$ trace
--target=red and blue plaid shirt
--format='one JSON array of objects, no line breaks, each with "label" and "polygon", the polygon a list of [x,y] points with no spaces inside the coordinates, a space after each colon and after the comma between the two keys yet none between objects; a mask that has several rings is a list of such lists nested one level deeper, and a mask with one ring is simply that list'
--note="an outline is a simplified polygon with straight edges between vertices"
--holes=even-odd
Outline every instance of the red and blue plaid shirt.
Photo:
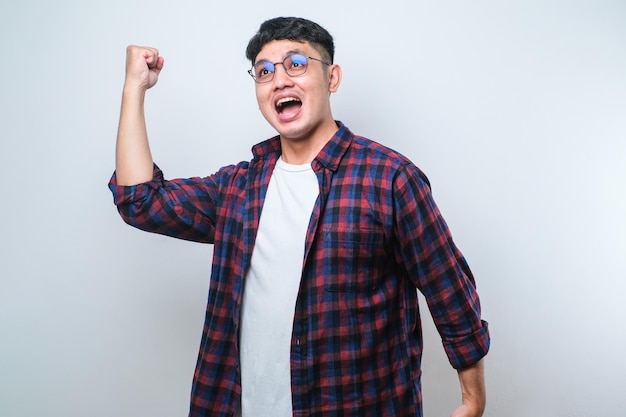
[{"label": "red and blue plaid shirt", "polygon": [[[421,416],[420,370],[422,342],[416,287],[424,294],[452,366],[459,369],[477,363],[489,350],[488,324],[482,320],[474,279],[431,195],[428,179],[407,158],[366,138],[355,136],[340,122],[338,131],[311,164],[321,186],[307,232],[300,288],[296,304],[291,345],[291,379],[294,416],[326,417],[331,416]],[[133,186],[117,186],[114,175],[109,185],[123,220],[143,230],[199,242],[214,243],[214,254],[205,324],[192,388],[190,417],[232,416],[237,410],[241,393],[238,344],[239,320],[245,275],[250,262],[263,203],[273,169],[282,150],[277,136],[253,147],[253,160],[222,168],[211,177],[167,180],[155,165],[153,181]]]}]

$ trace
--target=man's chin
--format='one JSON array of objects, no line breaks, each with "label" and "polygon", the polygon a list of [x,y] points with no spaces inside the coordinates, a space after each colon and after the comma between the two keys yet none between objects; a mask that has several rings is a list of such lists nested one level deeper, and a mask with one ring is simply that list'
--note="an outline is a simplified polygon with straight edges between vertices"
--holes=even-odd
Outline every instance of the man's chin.
[{"label": "man's chin", "polygon": [[273,124],[273,126],[280,136],[285,139],[296,140],[305,134],[306,129],[302,124],[295,120],[287,122],[283,121]]}]

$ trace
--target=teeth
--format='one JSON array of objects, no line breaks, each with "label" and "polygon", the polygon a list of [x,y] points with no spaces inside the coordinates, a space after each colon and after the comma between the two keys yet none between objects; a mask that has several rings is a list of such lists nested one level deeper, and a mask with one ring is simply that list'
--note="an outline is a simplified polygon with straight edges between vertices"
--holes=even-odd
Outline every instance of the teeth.
[{"label": "teeth", "polygon": [[281,106],[286,103],[291,102],[299,102],[300,100],[296,98],[292,97],[286,97],[288,98],[283,98],[279,100],[278,99],[277,106]]}]

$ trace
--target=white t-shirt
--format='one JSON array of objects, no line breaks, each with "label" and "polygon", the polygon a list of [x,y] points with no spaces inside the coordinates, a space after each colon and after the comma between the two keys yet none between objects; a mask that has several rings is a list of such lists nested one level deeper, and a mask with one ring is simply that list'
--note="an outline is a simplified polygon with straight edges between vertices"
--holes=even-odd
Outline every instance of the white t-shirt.
[{"label": "white t-shirt", "polygon": [[314,205],[319,193],[319,184],[310,164],[300,165],[287,164],[280,157],[272,174],[262,211],[250,268],[246,275],[242,306],[240,334],[240,353],[242,384],[242,403],[240,412],[243,417],[292,417],[290,367],[290,348],[296,299],[298,293],[302,271],[306,233]]}]

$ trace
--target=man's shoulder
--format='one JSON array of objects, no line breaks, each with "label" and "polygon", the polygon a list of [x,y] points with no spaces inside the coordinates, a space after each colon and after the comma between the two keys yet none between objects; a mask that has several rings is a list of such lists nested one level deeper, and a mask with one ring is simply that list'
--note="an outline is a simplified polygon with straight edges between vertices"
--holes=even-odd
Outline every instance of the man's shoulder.
[{"label": "man's shoulder", "polygon": [[400,152],[376,140],[354,134],[348,157],[346,162],[360,164],[366,166],[371,170],[383,170],[393,177],[402,176],[416,180],[421,183],[430,184],[427,176],[411,159]]},{"label": "man's shoulder", "polygon": [[398,166],[413,165],[413,162],[403,154],[396,150],[376,140],[368,138],[363,136],[355,135],[352,144],[352,150],[356,153],[368,158],[380,161],[380,163],[396,165]]}]

